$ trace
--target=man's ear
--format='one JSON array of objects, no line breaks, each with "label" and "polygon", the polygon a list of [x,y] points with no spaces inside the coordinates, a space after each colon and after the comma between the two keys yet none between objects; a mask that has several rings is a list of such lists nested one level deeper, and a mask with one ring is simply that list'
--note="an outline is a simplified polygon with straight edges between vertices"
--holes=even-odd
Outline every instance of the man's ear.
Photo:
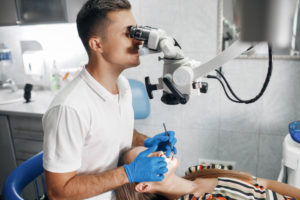
[{"label": "man's ear", "polygon": [[99,37],[93,37],[89,38],[89,46],[92,51],[94,51],[98,52],[103,53],[103,47],[102,43],[103,43],[102,39]]},{"label": "man's ear", "polygon": [[135,186],[135,190],[140,193],[149,192],[151,188],[151,184],[147,183],[139,183]]}]

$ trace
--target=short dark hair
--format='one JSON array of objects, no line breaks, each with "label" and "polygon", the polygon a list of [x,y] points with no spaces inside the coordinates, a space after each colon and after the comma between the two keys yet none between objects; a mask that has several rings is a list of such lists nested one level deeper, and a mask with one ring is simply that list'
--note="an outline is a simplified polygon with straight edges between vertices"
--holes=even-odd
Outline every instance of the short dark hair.
[{"label": "short dark hair", "polygon": [[89,54],[90,50],[88,42],[90,37],[94,35],[99,35],[100,32],[104,38],[105,34],[105,30],[106,26],[109,22],[107,17],[107,13],[111,11],[116,11],[126,9],[131,9],[131,5],[128,0],[88,0],[83,6],[79,12],[76,20],[78,33],[81,40],[88,54]]}]

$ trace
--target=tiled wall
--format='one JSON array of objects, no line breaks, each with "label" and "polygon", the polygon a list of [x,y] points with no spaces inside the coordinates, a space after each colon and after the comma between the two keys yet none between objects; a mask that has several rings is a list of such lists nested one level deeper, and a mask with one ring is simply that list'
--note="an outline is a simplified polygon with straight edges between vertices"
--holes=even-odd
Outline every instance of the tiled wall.
[{"label": "tiled wall", "polygon": [[[151,136],[163,130],[163,121],[169,130],[175,130],[178,140],[178,153],[177,158],[182,161],[177,173],[182,176],[188,166],[197,164],[198,159],[214,159],[230,161],[235,161],[237,170],[244,170],[261,177],[276,179],[279,173],[282,147],[282,142],[288,131],[287,127],[289,122],[300,119],[300,62],[289,60],[274,60],[274,68],[270,83],[263,97],[255,103],[248,105],[231,103],[226,97],[218,82],[208,79],[209,87],[208,93],[197,97],[192,97],[187,105],[167,106],[160,101],[161,91],[154,92],[154,98],[151,102],[151,114],[146,120],[136,121],[136,129]],[[218,0],[131,0],[134,14],[139,25],[148,25],[164,29],[175,37],[182,47],[186,56],[204,62],[212,58],[217,54],[218,20]],[[30,77],[25,76],[21,60],[20,40],[29,40],[34,39],[40,42],[49,56],[48,69],[51,65],[51,59],[56,59],[60,68],[77,67],[87,59],[77,35],[75,24],[63,25],[32,26],[0,28],[0,42],[5,42],[13,51],[14,65],[10,68],[6,68],[6,74],[17,80],[20,85],[31,80]],[[236,59],[225,65],[223,70],[236,93],[242,98],[246,99],[254,97],[260,90],[264,81],[268,64],[267,60],[241,59]],[[124,72],[127,77],[144,81],[144,76],[149,76],[154,84],[162,74],[162,62],[158,62],[157,55],[141,56],[141,63],[139,67],[130,69]]]}]

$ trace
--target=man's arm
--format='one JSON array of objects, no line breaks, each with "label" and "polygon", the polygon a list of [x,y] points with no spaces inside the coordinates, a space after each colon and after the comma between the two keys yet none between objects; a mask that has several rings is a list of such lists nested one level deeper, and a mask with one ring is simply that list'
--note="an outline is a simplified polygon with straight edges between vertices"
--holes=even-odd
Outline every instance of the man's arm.
[{"label": "man's arm", "polygon": [[271,190],[282,195],[283,195],[295,198],[296,199],[300,199],[300,189],[298,189],[287,184],[279,182],[272,180],[260,178],[257,178],[258,183],[266,187],[266,188]]},{"label": "man's arm", "polygon": [[133,134],[132,146],[144,146],[144,143],[145,139],[149,138],[147,136],[140,133],[134,129]]},{"label": "man's arm", "polygon": [[118,167],[118,168],[100,173],[95,175],[76,175],[76,171],[68,173],[54,173],[44,170],[46,180],[47,190],[48,195],[51,200],[70,199],[74,200],[75,199],[82,199],[92,197],[114,189],[127,183],[129,183],[124,167]]}]

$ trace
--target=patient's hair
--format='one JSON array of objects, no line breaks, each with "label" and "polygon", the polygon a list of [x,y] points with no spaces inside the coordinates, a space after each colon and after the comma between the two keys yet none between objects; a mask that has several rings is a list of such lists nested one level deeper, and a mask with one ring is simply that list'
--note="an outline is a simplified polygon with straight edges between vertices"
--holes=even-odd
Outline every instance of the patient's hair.
[{"label": "patient's hair", "polygon": [[189,180],[194,180],[198,178],[213,178],[224,177],[237,179],[242,180],[248,182],[252,182],[252,178],[251,174],[244,172],[228,170],[218,169],[203,169],[205,170],[196,171],[184,176],[183,178]]},{"label": "patient's hair", "polygon": [[168,200],[168,199],[162,196],[157,194],[145,193],[140,193],[135,191],[135,187],[136,183],[128,183],[130,184],[126,184],[116,189],[116,199],[119,200]]},{"label": "patient's hair", "polygon": [[[202,170],[196,171],[183,177],[185,179],[190,180],[194,180],[198,178],[215,178],[222,177],[233,178],[241,180],[248,182],[252,182],[252,178],[251,174],[244,172],[235,171],[218,169],[204,169]],[[135,187],[136,183],[130,183],[122,186],[116,189],[116,199],[119,200],[167,200],[167,198],[157,194],[144,193],[140,193],[135,191]],[[127,164],[129,163],[125,163],[125,154],[131,150],[132,148],[123,154],[122,154],[119,160],[119,166],[124,166],[122,165]]]},{"label": "patient's hair", "polygon": [[88,42],[91,36],[93,36],[101,34],[102,37],[105,38],[105,31],[107,27],[111,22],[107,17],[107,13],[112,11],[127,10],[131,10],[131,3],[127,0],[88,0],[83,6],[79,12],[76,20],[78,33],[81,40],[88,54],[90,53],[90,50]]}]

